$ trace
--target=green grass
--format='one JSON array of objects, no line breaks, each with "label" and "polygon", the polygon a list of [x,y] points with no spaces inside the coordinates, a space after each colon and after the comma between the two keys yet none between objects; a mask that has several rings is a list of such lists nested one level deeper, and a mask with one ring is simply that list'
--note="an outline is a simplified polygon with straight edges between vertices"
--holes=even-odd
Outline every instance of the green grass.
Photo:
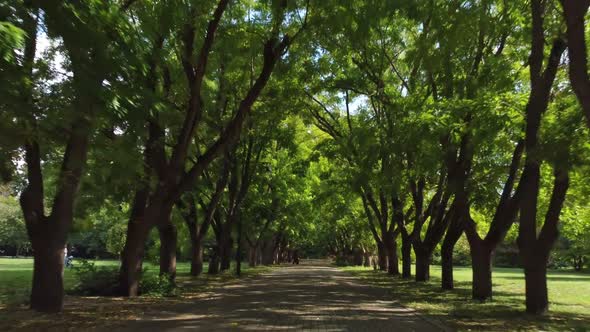
[{"label": "green grass", "polygon": [[[31,312],[26,305],[30,292],[33,264],[33,260],[29,258],[25,259],[0,258],[0,331],[17,329],[25,331],[50,331],[91,330],[104,328],[105,324],[115,321],[121,322],[131,319],[135,319],[143,313],[149,310],[167,310],[170,306],[181,305],[186,306],[192,304],[195,298],[203,297],[210,288],[221,287],[226,283],[236,280],[234,265],[228,271],[215,275],[209,275],[205,273],[197,277],[189,276],[190,264],[185,262],[178,262],[177,267],[177,286],[172,297],[161,294],[148,294],[133,298],[115,297],[102,297],[70,296],[66,299],[64,311],[58,315]],[[259,266],[251,269],[247,264],[243,264],[242,271],[242,278],[247,278],[267,271],[272,268]],[[74,271],[66,268],[65,275],[65,289],[72,289],[78,282]],[[118,261],[99,260],[94,263],[99,266],[110,266],[116,269],[120,265]],[[157,274],[160,268],[148,262],[144,262],[149,274]],[[207,270],[208,266],[206,263],[203,269]]]},{"label": "green grass", "polygon": [[406,280],[362,267],[343,267],[342,269],[351,273],[370,283],[384,288],[391,293],[392,298],[407,306],[438,319],[459,330],[512,331],[535,331],[539,330],[562,331],[590,331],[590,275],[582,273],[558,271],[550,271],[548,275],[548,283],[550,302],[550,312],[542,317],[530,316],[524,313],[524,275],[522,269],[498,268],[493,269],[493,300],[485,303],[471,301],[471,269],[467,267],[455,267],[454,276],[456,289],[452,291],[442,291],[440,287],[441,270],[439,266],[431,266],[431,281],[427,283],[417,283],[412,280]]},{"label": "green grass", "polygon": [[[22,304],[27,302],[30,292],[32,279],[33,263],[33,258],[0,258],[0,307],[10,305]],[[185,284],[187,288],[192,287],[205,287],[209,284],[226,281],[235,277],[232,272],[235,270],[233,265],[229,272],[211,276],[204,274],[196,279],[190,277],[190,263],[186,262],[177,262],[177,279],[181,285]],[[73,288],[78,283],[75,273],[73,269],[67,268],[64,273],[64,286],[67,291]],[[115,268],[119,267],[119,261],[115,260],[93,260],[96,266],[107,266]],[[242,270],[243,276],[246,276],[263,271],[262,267],[257,267],[255,271],[248,267],[248,263],[242,263]],[[158,274],[159,267],[146,261],[143,265],[149,274]],[[204,265],[204,272],[208,267],[207,262]],[[76,260],[74,260],[74,265],[76,264]]]}]

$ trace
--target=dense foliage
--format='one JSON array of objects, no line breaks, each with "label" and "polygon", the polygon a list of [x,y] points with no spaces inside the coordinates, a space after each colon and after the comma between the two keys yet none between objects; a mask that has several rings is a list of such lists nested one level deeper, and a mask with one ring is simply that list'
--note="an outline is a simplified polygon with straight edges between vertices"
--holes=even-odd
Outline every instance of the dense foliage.
[{"label": "dense foliage", "polygon": [[[546,267],[584,269],[590,254],[590,200],[585,180],[589,169],[590,80],[588,75],[585,15],[590,3],[576,0],[382,1],[251,0],[171,1],[18,1],[0,2],[0,240],[0,250],[16,255],[32,252],[36,260],[30,307],[42,311],[61,311],[63,304],[63,247],[76,256],[121,258],[119,275],[86,264],[79,267],[85,291],[134,296],[149,289],[171,294],[176,274],[176,259],[191,260],[191,275],[201,274],[206,260],[210,274],[229,269],[231,261],[248,261],[250,265],[279,263],[299,257],[334,257],[338,264],[365,264],[408,279],[414,262],[416,281],[429,281],[431,263],[442,265],[442,288],[453,289],[453,264],[471,264],[473,271],[473,298],[484,301],[492,298],[492,264],[524,267],[527,285],[527,311],[538,314],[548,310]],[[141,281],[143,258],[159,262],[161,278]]]}]

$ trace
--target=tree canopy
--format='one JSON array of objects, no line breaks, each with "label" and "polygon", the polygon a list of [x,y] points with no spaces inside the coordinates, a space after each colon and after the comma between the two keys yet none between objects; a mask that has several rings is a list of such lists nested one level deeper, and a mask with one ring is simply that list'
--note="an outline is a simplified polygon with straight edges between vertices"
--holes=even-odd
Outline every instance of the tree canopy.
[{"label": "tree canopy", "polygon": [[[177,259],[190,260],[192,275],[202,274],[204,259],[209,262],[209,274],[230,269],[231,260],[248,261],[250,265],[279,263],[297,256],[333,256],[338,264],[366,264],[409,279],[415,262],[415,281],[429,281],[431,264],[442,264],[442,289],[453,289],[453,267],[460,258],[473,269],[473,298],[485,302],[493,297],[491,266],[507,260],[525,269],[527,312],[540,315],[548,309],[546,267],[585,267],[590,253],[590,200],[585,180],[590,166],[590,82],[587,65],[588,0],[380,1],[332,0],[83,1],[17,0],[0,6],[0,249],[18,254],[29,252],[36,258],[30,307],[40,311],[60,311],[63,306],[63,249],[70,245],[80,256],[120,258],[121,264],[115,293],[132,297],[139,294],[143,258],[158,261],[161,274],[174,281]],[[516,261],[505,255],[512,249],[519,253]]]}]

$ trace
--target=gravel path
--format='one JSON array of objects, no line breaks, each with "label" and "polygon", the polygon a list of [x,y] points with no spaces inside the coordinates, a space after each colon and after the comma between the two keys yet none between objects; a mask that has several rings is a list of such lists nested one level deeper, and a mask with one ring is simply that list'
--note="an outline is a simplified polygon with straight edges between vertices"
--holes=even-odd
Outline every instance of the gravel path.
[{"label": "gravel path", "polygon": [[382,289],[364,285],[356,278],[324,262],[308,262],[295,266],[286,266],[274,269],[268,273],[215,289],[206,297],[194,300],[194,302],[156,308],[145,313],[138,320],[127,322],[123,328],[111,328],[104,326],[104,330],[113,331],[117,330],[130,331],[144,330],[157,331],[185,331],[190,330],[213,331],[406,331],[449,331],[443,325],[416,313],[412,310],[401,306],[387,296],[387,292]]}]

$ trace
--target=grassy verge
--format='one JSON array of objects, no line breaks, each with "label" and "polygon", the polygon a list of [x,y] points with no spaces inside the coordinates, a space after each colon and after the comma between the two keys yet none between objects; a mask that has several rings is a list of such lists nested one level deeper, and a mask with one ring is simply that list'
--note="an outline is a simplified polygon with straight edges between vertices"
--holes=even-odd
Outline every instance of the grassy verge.
[{"label": "grassy verge", "polygon": [[543,317],[535,317],[524,314],[524,275],[521,269],[494,268],[493,275],[494,297],[492,301],[484,303],[471,301],[471,269],[467,267],[456,267],[454,275],[456,290],[443,292],[440,288],[440,267],[434,265],[431,269],[431,281],[427,283],[417,283],[412,280],[406,280],[362,267],[343,267],[342,269],[351,273],[369,283],[385,289],[402,304],[438,319],[458,330],[464,331],[473,330],[498,331],[590,331],[590,275],[582,273],[551,271],[548,276],[548,284],[550,300],[550,313]]},{"label": "grassy verge", "polygon": [[[67,296],[65,303],[64,312],[57,315],[36,313],[29,310],[26,305],[30,291],[32,274],[32,259],[0,258],[0,331],[9,331],[15,329],[29,331],[52,331],[85,330],[99,327],[108,322],[109,325],[125,324],[125,321],[138,318],[146,312],[166,310],[176,305],[190,305],[192,300],[209,296],[214,292],[213,288],[223,286],[223,284],[236,281],[235,268],[233,264],[229,271],[215,275],[209,275],[205,273],[197,277],[190,276],[190,263],[179,262],[177,266],[177,280],[178,288],[175,297],[166,297],[149,295],[133,298],[111,297]],[[241,280],[269,271],[272,267],[251,267],[243,263]],[[77,283],[74,271],[67,268],[64,274],[65,289],[72,289]],[[118,261],[102,261],[94,261],[97,266],[118,266]],[[148,273],[153,274],[158,274],[158,267],[146,262]],[[209,267],[205,263],[204,271]]]}]

